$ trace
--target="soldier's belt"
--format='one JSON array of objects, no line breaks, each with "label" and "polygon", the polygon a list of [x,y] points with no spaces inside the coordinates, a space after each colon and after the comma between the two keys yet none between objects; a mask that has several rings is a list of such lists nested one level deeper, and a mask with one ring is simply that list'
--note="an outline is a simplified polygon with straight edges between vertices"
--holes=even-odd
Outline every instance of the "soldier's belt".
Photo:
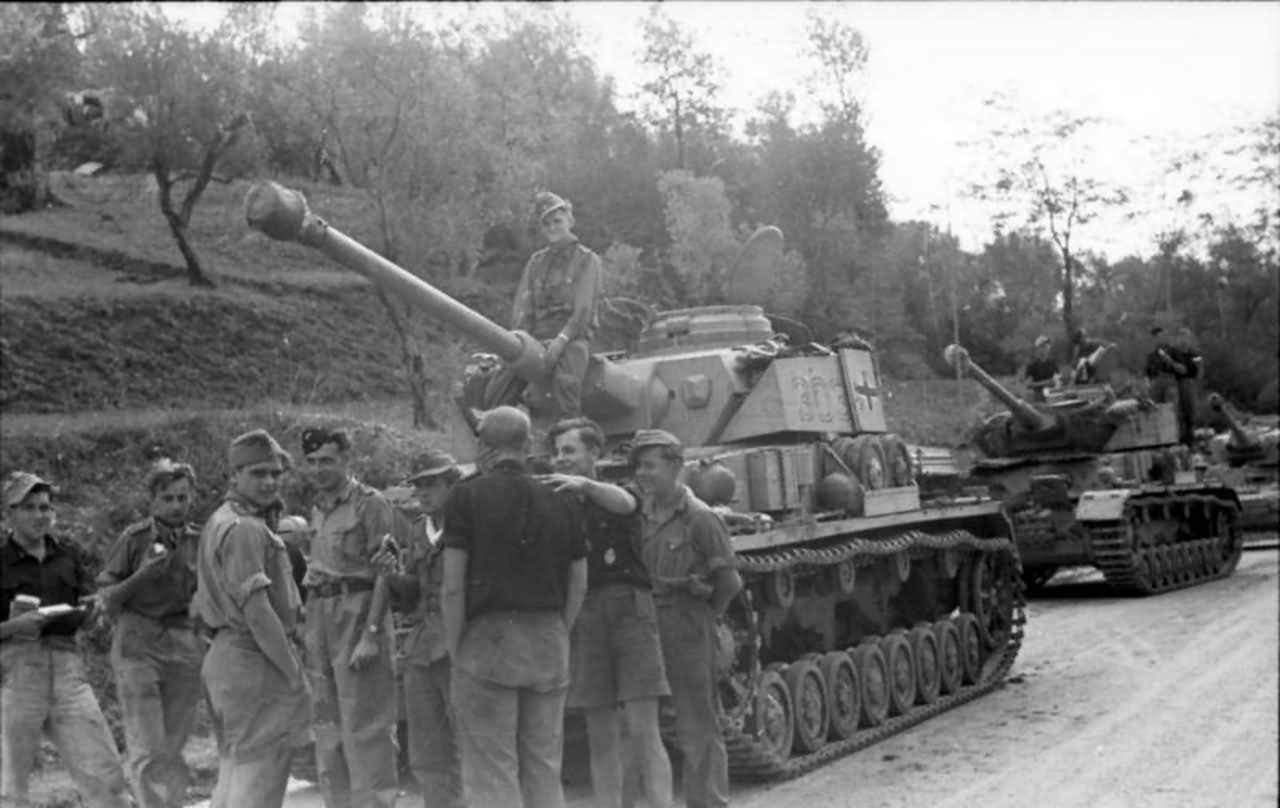
[{"label": "soldier's belt", "polygon": [[326,598],[367,591],[373,589],[373,582],[361,579],[352,579],[348,580],[326,582],[308,587],[309,598]]}]

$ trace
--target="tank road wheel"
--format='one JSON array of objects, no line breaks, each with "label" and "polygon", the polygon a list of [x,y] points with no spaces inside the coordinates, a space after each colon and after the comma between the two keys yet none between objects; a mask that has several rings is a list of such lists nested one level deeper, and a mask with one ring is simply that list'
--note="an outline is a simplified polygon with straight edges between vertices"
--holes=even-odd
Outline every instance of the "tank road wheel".
[{"label": "tank road wheel", "polygon": [[783,675],[790,691],[795,725],[793,743],[795,751],[805,754],[817,751],[825,744],[828,735],[830,715],[827,684],[815,662],[809,658],[803,658],[790,664]]},{"label": "tank road wheel", "polygon": [[783,609],[789,609],[795,601],[795,578],[790,568],[783,568],[767,574],[763,577],[767,598],[770,603]]},{"label": "tank road wheel", "polygon": [[862,701],[862,684],[856,668],[849,654],[837,651],[825,654],[818,660],[819,668],[827,684],[830,719],[830,734],[833,739],[840,740],[850,737],[856,732],[860,716]]},{"label": "tank road wheel", "polygon": [[834,565],[830,574],[834,590],[843,596],[847,597],[853,594],[856,586],[857,570],[855,563],[851,558]]},{"label": "tank road wheel", "polygon": [[916,701],[921,704],[931,704],[937,700],[941,687],[940,676],[939,649],[936,637],[931,629],[923,624],[912,629],[908,634],[908,640],[911,646],[915,660],[916,678]]},{"label": "tank road wheel", "polygon": [[787,667],[774,662],[763,671],[757,687],[754,711],[754,727],[759,749],[772,765],[782,765],[790,755],[793,744],[794,730],[793,710],[789,689],[780,672]]},{"label": "tank road wheel", "polygon": [[883,489],[890,484],[889,476],[884,452],[876,435],[865,434],[854,438],[844,459],[846,463],[855,473],[863,487],[870,490]]},{"label": "tank road wheel", "polygon": [[959,689],[963,675],[963,665],[959,631],[950,620],[938,620],[932,626],[938,649],[938,660],[940,692],[949,695]]},{"label": "tank road wheel", "polygon": [[912,568],[912,561],[909,553],[905,551],[896,553],[892,557],[891,564],[898,583],[904,583],[909,579]]},{"label": "tank road wheel", "polygon": [[915,661],[911,646],[907,640],[903,631],[899,629],[880,639],[880,648],[887,662],[890,703],[890,711],[892,715],[905,715],[915,702],[916,688]]},{"label": "tank road wheel", "polygon": [[966,684],[974,684],[980,679],[984,660],[984,648],[977,620],[972,614],[962,613],[953,620],[959,638],[962,675],[962,681]]},{"label": "tank road wheel", "polygon": [[886,660],[874,638],[870,638],[849,652],[862,686],[861,711],[861,727],[877,727],[884,723],[888,715],[890,706],[889,679]]},{"label": "tank road wheel", "polygon": [[1153,547],[1150,551],[1149,559],[1151,572],[1150,576],[1153,587],[1158,588],[1164,586],[1167,573],[1167,568],[1165,564],[1162,548],[1158,547]]},{"label": "tank road wheel", "polygon": [[977,621],[981,639],[990,650],[1001,644],[1005,634],[1011,627],[1014,596],[1011,590],[1011,582],[1004,567],[1010,561],[1005,557],[992,554],[984,554],[974,559],[969,571],[969,587],[967,592],[970,608]]}]

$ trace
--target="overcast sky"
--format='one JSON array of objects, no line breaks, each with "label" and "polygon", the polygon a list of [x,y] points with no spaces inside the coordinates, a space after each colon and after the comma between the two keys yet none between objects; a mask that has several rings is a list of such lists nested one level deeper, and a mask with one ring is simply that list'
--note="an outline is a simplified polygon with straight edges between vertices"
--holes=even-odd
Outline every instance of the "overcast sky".
[{"label": "overcast sky", "polygon": [[[997,91],[1009,95],[1028,119],[1056,108],[1105,118],[1085,170],[1144,192],[1143,207],[1161,207],[1160,193],[1176,195],[1176,182],[1160,183],[1165,154],[1212,131],[1280,114],[1280,3],[839,2],[819,4],[859,28],[870,48],[864,95],[869,140],[882,152],[881,176],[895,219],[922,218],[953,226],[966,248],[977,248],[991,229],[986,211],[959,198],[960,189],[984,167],[975,162],[980,152],[957,144],[980,134],[990,123],[980,102]],[[801,91],[806,2],[667,2],[669,16],[692,29],[699,44],[722,62],[727,80],[721,103],[745,114],[771,89]],[[588,50],[603,71],[614,76],[625,109],[640,79],[636,58],[645,3],[576,2],[561,6],[584,27]],[[1080,232],[1078,245],[1117,257],[1127,252],[1151,253],[1155,232],[1178,221],[1171,212],[1138,224],[1100,220]],[[196,24],[208,24],[222,15],[215,3],[171,6],[172,13]],[[278,15],[283,32],[292,28],[302,4],[283,3]],[[1216,205],[1247,212],[1256,200],[1218,195]],[[498,13],[498,4],[450,7],[447,13]],[[1211,189],[1202,187],[1200,196],[1208,201]]]}]

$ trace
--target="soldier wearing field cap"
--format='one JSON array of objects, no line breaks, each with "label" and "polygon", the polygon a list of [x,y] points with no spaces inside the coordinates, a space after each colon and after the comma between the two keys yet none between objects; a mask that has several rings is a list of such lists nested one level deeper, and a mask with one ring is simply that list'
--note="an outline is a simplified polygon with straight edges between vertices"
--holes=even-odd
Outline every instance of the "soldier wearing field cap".
[{"label": "soldier wearing field cap", "polygon": [[[580,415],[582,386],[590,358],[591,345],[597,326],[597,311],[602,288],[601,260],[593,251],[581,244],[571,230],[574,224],[573,209],[569,201],[549,192],[541,192],[535,200],[535,212],[548,246],[534,253],[523,271],[514,302],[511,328],[525,332],[544,344],[545,389],[549,394],[550,411],[544,423]],[[486,395],[490,406],[514,403],[513,390],[519,387],[510,371],[502,370],[491,380]]]},{"label": "soldier wearing field cap", "polygon": [[327,808],[389,808],[398,794],[397,754],[395,745],[396,695],[392,655],[392,629],[387,582],[371,561],[395,530],[393,508],[380,492],[356,479],[351,472],[351,439],[344,430],[309,428],[301,433],[307,473],[317,490],[310,523],[314,531],[304,585],[307,591],[306,638],[308,672],[313,690],[314,729],[317,767]]},{"label": "soldier wearing field cap", "polygon": [[0,555],[0,804],[28,804],[29,777],[44,733],[54,743],[85,804],[97,808],[123,808],[127,805],[126,784],[117,748],[89,682],[74,636],[89,614],[76,606],[93,588],[84,553],[71,541],[54,537],[53,486],[33,473],[19,471],[8,474],[2,483],[5,529]]},{"label": "soldier wearing field cap", "polygon": [[451,675],[440,603],[443,578],[443,509],[452,488],[463,475],[451,454],[433,449],[416,457],[404,485],[412,487],[422,515],[412,523],[406,543],[407,567],[405,574],[392,574],[396,560],[390,551],[381,551],[374,560],[388,577],[397,610],[414,612],[415,621],[403,653],[404,699],[408,729],[409,761],[427,807],[459,808],[463,805],[455,722],[449,706]]},{"label": "soldier wearing field cap", "polygon": [[153,465],[146,480],[151,516],[127,527],[114,545],[97,579],[99,604],[116,616],[111,658],[126,736],[127,770],[137,802],[143,808],[177,808],[184,804],[189,773],[181,753],[193,726],[196,708],[202,693],[200,674],[205,647],[195,631],[188,612],[196,589],[196,563],[200,530],[186,521],[195,495],[196,476],[192,466],[163,459]]},{"label": "soldier wearing field cap", "polygon": [[212,515],[202,531],[197,563],[197,587],[192,606],[193,613],[215,633],[201,670],[218,745],[220,762],[218,780],[211,802],[212,808],[279,808],[283,802],[293,751],[308,741],[311,704],[295,632],[301,604],[283,541],[273,532],[281,505],[279,498],[281,478],[290,465],[290,457],[273,437],[260,428],[234,438],[227,451],[232,480],[224,502]]},{"label": "soldier wearing field cap", "polygon": [[718,723],[718,700],[715,677],[716,621],[743,586],[724,521],[678,480],[683,464],[682,443],[672,434],[662,430],[639,430],[633,439],[631,458],[635,468],[635,480],[645,494],[641,509],[644,562],[653,582],[663,657],[676,717],[679,743],[683,760],[682,777],[687,807],[694,808],[728,805],[727,752]]}]

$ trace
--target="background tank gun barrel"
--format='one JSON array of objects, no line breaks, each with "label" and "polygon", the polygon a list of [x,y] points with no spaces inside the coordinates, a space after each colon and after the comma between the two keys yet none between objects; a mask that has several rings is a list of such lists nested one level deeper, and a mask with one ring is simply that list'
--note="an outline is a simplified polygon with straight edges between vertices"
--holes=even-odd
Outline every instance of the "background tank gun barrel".
[{"label": "background tank gun barrel", "polygon": [[1042,412],[1004,387],[975,363],[971,359],[966,349],[961,346],[953,344],[944,349],[944,358],[953,368],[966,373],[984,387],[1007,408],[1018,423],[1028,430],[1039,432],[1049,431],[1057,425],[1057,420],[1052,416]]},{"label": "background tank gun barrel", "polygon": [[255,184],[246,197],[246,215],[249,225],[276,240],[297,242],[319,250],[344,266],[364,276],[376,285],[412,303],[443,324],[458,331],[501,358],[518,374],[527,380],[535,380],[542,372],[543,348],[539,342],[524,332],[507,330],[330,226],[310,211],[302,194],[271,182]]},{"label": "background tank gun barrel", "polygon": [[1262,446],[1260,441],[1243,428],[1235,418],[1229,413],[1221,396],[1213,392],[1208,398],[1209,407],[1226,425],[1230,434],[1229,446],[1234,449],[1242,449]]}]

